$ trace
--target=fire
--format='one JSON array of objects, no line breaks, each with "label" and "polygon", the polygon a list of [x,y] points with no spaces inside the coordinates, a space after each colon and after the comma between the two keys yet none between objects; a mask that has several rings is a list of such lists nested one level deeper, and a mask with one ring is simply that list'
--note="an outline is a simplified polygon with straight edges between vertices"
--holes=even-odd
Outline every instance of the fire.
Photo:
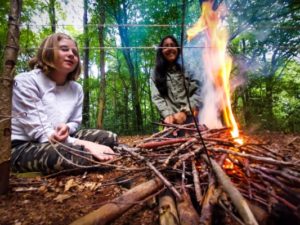
[{"label": "fire", "polygon": [[234,169],[234,165],[231,161],[231,159],[230,161],[227,157],[224,162],[222,167],[225,169],[232,169],[230,170]]},{"label": "fire", "polygon": [[231,106],[230,91],[230,85],[229,81],[231,68],[232,64],[232,60],[227,54],[226,50],[228,39],[228,32],[225,26],[223,26],[221,18],[225,11],[224,5],[219,6],[215,12],[212,8],[212,1],[207,1],[202,3],[202,10],[201,16],[194,26],[187,31],[187,35],[188,41],[191,41],[198,33],[202,32],[205,36],[205,47],[203,51],[203,59],[205,66],[205,71],[209,77],[213,84],[214,89],[221,94],[221,105],[223,112],[224,121],[227,126],[232,128],[231,133],[232,137],[240,144],[242,144],[243,140],[239,138],[239,133],[238,126],[234,117]]}]

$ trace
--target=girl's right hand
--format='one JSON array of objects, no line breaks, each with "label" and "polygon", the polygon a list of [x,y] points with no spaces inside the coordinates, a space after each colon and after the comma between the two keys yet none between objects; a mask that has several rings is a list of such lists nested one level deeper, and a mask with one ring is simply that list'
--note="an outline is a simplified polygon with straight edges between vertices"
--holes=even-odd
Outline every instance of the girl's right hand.
[{"label": "girl's right hand", "polygon": [[167,116],[164,120],[164,123],[169,124],[173,124],[174,122],[174,116],[172,115]]},{"label": "girl's right hand", "polygon": [[85,149],[89,151],[94,157],[101,161],[108,160],[110,160],[114,158],[114,152],[110,147],[103,145],[99,144],[84,140],[77,139],[74,143],[76,145],[83,145]]},{"label": "girl's right hand", "polygon": [[50,139],[60,142],[64,142],[69,136],[69,127],[65,124],[61,123],[63,124],[59,124],[55,129],[55,132],[51,135]]}]

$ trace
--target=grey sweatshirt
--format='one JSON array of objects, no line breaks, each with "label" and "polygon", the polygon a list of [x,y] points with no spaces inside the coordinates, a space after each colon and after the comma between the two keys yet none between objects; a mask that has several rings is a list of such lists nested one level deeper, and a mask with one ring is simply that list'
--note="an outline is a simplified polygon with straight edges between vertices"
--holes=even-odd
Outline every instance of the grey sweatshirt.
[{"label": "grey sweatshirt", "polygon": [[[12,140],[18,140],[44,142],[48,141],[48,137],[53,134],[57,125],[64,122],[69,128],[69,133],[72,134],[78,129],[81,123],[82,115],[83,91],[81,85],[73,81],[68,81],[64,86],[57,86],[55,82],[51,80],[38,69],[36,69],[29,72],[22,73],[16,76],[13,89],[12,108]],[[75,139],[69,136],[66,143],[73,143]]]}]

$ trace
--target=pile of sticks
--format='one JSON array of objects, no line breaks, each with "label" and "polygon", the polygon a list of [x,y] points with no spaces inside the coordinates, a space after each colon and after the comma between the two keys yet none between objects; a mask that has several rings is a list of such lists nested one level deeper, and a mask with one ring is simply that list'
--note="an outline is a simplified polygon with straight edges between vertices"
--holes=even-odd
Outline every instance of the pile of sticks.
[{"label": "pile of sticks", "polygon": [[[136,203],[142,201],[146,201],[150,198],[157,197],[160,217],[160,224],[215,224],[215,209],[221,210],[224,218],[220,224],[229,223],[224,221],[228,219],[241,224],[262,224],[274,210],[275,207],[287,210],[292,216],[300,220],[299,212],[300,194],[299,190],[300,182],[300,161],[286,161],[284,156],[277,151],[271,149],[267,144],[252,140],[244,136],[244,144],[239,144],[231,137],[229,128],[215,129],[208,129],[204,126],[199,126],[200,136],[194,124],[186,125],[171,125],[166,129],[139,142],[134,147],[120,146],[116,148],[122,159],[127,158],[133,161],[136,169],[135,176],[149,177],[150,172],[153,178],[132,188],[127,192],[91,213],[77,220],[71,224],[105,224],[120,216]],[[174,136],[185,133],[181,138]]]}]

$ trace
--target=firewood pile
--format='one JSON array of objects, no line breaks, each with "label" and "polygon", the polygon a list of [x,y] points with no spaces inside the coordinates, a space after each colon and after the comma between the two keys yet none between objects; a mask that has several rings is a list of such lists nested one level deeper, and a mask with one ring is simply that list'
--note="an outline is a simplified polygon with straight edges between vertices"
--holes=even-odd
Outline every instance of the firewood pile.
[{"label": "firewood pile", "polygon": [[[135,204],[142,201],[148,201],[153,198],[157,200],[160,224],[229,224],[229,221],[234,221],[234,224],[266,224],[268,219],[273,214],[279,217],[287,212],[291,220],[300,221],[300,162],[295,160],[287,160],[285,155],[273,149],[267,144],[242,136],[244,143],[238,143],[231,137],[229,128],[211,129],[199,125],[201,137],[193,124],[185,125],[171,125],[166,129],[139,142],[134,147],[124,146],[118,146],[116,150],[122,161],[133,160],[135,172],[135,176],[143,176],[146,181],[132,187],[125,193],[91,213],[77,220],[71,224],[106,224],[120,216]],[[182,137],[174,137],[183,133]]]}]

